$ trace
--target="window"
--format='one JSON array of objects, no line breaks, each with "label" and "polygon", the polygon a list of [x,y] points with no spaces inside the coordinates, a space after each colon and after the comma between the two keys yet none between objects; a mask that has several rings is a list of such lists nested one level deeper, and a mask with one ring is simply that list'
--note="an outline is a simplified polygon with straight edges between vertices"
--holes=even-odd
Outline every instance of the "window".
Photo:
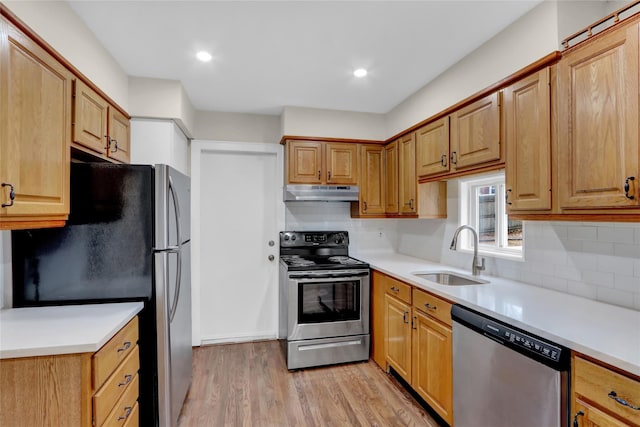
[{"label": "window", "polygon": [[[509,258],[522,259],[523,235],[523,226],[521,221],[510,220],[506,214],[504,171],[500,173],[460,180],[460,225],[465,224],[471,225],[478,232],[479,244],[479,252],[488,255]],[[473,250],[472,233],[462,233],[460,242],[462,250]]]}]

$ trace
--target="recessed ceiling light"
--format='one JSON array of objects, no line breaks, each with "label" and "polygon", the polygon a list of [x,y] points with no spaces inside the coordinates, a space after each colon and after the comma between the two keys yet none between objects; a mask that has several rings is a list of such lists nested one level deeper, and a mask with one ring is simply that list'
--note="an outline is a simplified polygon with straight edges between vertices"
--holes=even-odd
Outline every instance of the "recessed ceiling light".
[{"label": "recessed ceiling light", "polygon": [[354,76],[360,78],[365,77],[367,74],[367,70],[362,68],[358,68],[360,69],[356,69],[353,73]]},{"label": "recessed ceiling light", "polygon": [[199,60],[203,62],[207,62],[211,61],[212,57],[213,56],[209,53],[205,51],[201,51],[196,54],[196,55]]}]

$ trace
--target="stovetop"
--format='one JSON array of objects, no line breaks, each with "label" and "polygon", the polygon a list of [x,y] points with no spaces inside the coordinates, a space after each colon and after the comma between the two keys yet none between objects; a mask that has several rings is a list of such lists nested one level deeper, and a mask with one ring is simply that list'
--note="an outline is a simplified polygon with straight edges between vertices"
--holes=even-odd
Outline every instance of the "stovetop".
[{"label": "stovetop", "polygon": [[280,260],[285,263],[289,271],[316,270],[335,270],[355,268],[369,268],[369,264],[351,257],[343,255],[331,255],[327,256],[309,255],[281,255]]},{"label": "stovetop", "polygon": [[348,256],[349,235],[347,231],[285,231],[280,233],[280,258],[289,271],[314,270],[345,269],[355,268],[368,269],[368,264]]}]

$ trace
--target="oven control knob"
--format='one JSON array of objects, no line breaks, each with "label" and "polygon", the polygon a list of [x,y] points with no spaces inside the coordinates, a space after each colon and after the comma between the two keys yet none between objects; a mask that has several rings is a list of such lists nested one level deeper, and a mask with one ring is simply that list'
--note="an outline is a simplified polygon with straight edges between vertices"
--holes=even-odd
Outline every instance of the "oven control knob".
[{"label": "oven control knob", "polygon": [[284,235],[284,240],[287,241],[289,240],[289,235],[287,234]]},{"label": "oven control knob", "polygon": [[294,235],[292,235],[291,238],[292,241],[295,241],[296,240],[296,236]]}]

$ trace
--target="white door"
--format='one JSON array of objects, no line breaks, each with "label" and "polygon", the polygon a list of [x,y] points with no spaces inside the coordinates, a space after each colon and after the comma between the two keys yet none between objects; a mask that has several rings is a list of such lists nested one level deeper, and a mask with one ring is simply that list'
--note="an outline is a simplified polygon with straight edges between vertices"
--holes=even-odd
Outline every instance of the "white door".
[{"label": "white door", "polygon": [[283,167],[282,148],[277,144],[192,141],[193,226],[192,230],[193,252],[193,341],[194,345],[276,338],[278,330],[278,288],[279,232],[284,228],[284,204],[282,200]]}]

